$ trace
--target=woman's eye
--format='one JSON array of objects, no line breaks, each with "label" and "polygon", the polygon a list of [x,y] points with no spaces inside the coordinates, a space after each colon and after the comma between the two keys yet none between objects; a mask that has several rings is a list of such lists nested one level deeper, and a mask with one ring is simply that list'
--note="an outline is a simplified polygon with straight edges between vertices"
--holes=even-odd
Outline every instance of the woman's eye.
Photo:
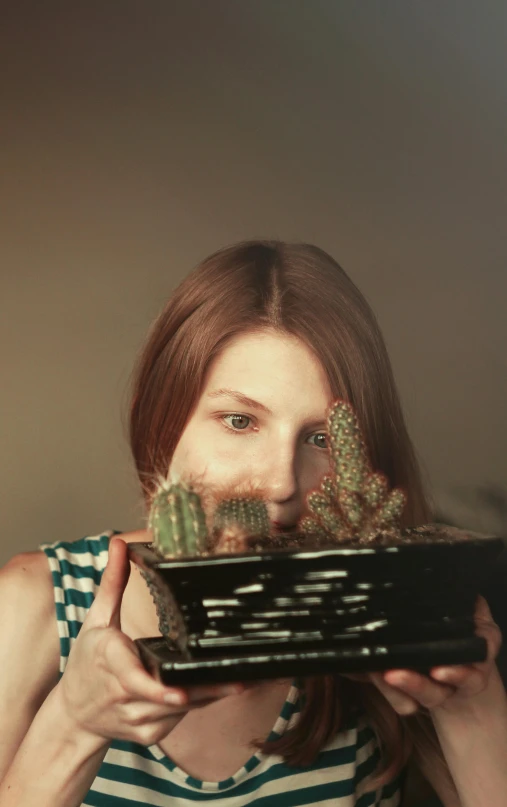
[{"label": "woman's eye", "polygon": [[[248,416],[239,414],[230,414],[221,416],[221,418],[227,425],[230,430],[236,432],[245,431],[250,425],[252,419]],[[326,433],[311,434],[308,441],[315,440],[314,445],[319,448],[326,449],[328,448],[328,438]]]},{"label": "woman's eye", "polygon": [[314,438],[316,439],[315,445],[320,448],[326,449],[328,448],[327,437],[326,433],[318,433],[310,436],[310,440]]},{"label": "woman's eye", "polygon": [[249,425],[246,421],[250,421],[251,419],[245,415],[233,414],[223,416],[223,420],[227,422],[227,418],[230,418],[232,422],[231,423],[232,429],[236,431],[243,430]]}]

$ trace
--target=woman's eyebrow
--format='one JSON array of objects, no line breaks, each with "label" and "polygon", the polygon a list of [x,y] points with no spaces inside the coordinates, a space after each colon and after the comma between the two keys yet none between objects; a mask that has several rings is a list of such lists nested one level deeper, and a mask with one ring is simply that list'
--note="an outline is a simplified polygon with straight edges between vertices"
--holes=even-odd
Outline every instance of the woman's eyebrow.
[{"label": "woman's eyebrow", "polygon": [[[241,404],[251,408],[260,410],[272,416],[273,412],[265,405],[255,400],[250,398],[243,393],[239,391],[226,388],[221,388],[207,393],[207,397],[213,398],[224,397],[229,397],[234,399]],[[312,418],[310,415],[308,418],[310,426],[326,428],[326,418]]]},{"label": "woman's eyebrow", "polygon": [[221,397],[231,397],[241,404],[253,408],[263,411],[271,416],[273,413],[269,408],[263,404],[255,400],[250,398],[243,393],[239,391],[226,388],[222,388],[209,392],[207,395],[212,398]]}]

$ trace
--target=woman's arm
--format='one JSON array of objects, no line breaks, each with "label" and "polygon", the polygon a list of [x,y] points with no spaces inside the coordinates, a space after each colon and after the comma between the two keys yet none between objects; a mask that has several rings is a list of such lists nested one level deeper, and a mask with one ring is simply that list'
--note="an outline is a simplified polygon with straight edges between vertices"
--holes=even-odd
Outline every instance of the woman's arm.
[{"label": "woman's arm", "polygon": [[487,640],[487,661],[474,664],[431,669],[430,678],[409,670],[391,670],[384,673],[370,673],[369,677],[398,713],[403,715],[412,714],[422,705],[429,711],[456,790],[453,795],[430,767],[421,766],[421,770],[440,797],[445,807],[504,807],[507,803],[507,695],[495,661],[502,642],[501,632],[492,617],[486,601],[479,595],[475,614],[476,634]]},{"label": "woman's arm", "polygon": [[72,807],[81,803],[95,776],[108,746],[108,742],[85,734],[70,722],[61,706],[58,686],[60,653],[51,576],[45,555],[39,552],[21,554],[13,558],[0,572],[0,697],[0,804],[4,807]]},{"label": "woman's arm", "polygon": [[[92,784],[112,739],[126,740],[148,746],[165,738],[190,709],[198,708],[202,703],[240,691],[244,686],[213,684],[185,688],[164,686],[144,669],[135,645],[121,630],[120,613],[122,598],[130,571],[127,546],[121,539],[111,539],[108,562],[97,594],[88,612],[70,652],[65,671],[58,681],[59,652],[54,612],[49,622],[50,629],[48,634],[45,616],[48,583],[46,572],[39,566],[28,579],[21,561],[10,566],[0,574],[0,608],[9,609],[0,629],[0,646],[5,663],[13,650],[11,663],[0,668],[0,708],[12,716],[3,751],[3,773],[0,786],[0,807],[78,807]],[[9,647],[9,637],[15,644]]]},{"label": "woman's arm", "polygon": [[111,741],[81,730],[69,717],[61,701],[58,687],[51,692],[38,712],[0,785],[0,807],[79,807],[91,786]]},{"label": "woman's arm", "polygon": [[49,693],[58,682],[60,650],[56,622],[52,580],[46,557],[40,552],[21,554],[13,558],[0,572],[0,697],[0,782],[15,755],[37,712]]},{"label": "woman's arm", "polygon": [[484,690],[469,698],[459,710],[445,708],[445,703],[432,711],[432,718],[446,760],[460,798],[460,807],[504,807],[507,803],[507,696],[496,664]]}]

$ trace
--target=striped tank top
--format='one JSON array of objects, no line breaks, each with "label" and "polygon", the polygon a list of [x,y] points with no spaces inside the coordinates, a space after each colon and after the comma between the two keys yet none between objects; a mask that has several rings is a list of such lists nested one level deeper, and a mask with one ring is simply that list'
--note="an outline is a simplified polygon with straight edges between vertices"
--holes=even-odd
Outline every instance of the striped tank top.
[{"label": "striped tank top", "polygon": [[[376,767],[379,757],[378,745],[374,732],[360,713],[352,719],[319,754],[311,765],[304,767],[288,767],[280,755],[267,755],[257,751],[233,776],[218,782],[198,780],[180,769],[156,744],[148,747],[132,742],[113,740],[88,793],[81,807],[190,807],[197,803],[212,802],[215,807],[318,807],[399,807],[405,769],[391,782],[376,791],[356,797],[356,788]],[[107,561],[109,540],[117,531],[107,531],[102,534],[72,542],[43,543],[40,548],[47,556],[53,579],[57,622],[60,640],[60,676],[64,673],[69,653],[96,594]],[[296,724],[300,709],[300,693],[295,679],[269,737],[274,740]]]}]

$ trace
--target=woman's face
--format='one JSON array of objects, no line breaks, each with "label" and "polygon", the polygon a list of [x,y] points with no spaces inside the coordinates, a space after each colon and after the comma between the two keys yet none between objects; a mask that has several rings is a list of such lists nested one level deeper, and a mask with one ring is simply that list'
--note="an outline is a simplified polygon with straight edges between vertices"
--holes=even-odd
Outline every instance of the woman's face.
[{"label": "woman's face", "polygon": [[317,487],[322,477],[329,469],[329,457],[325,433],[325,414],[332,401],[331,391],[323,368],[309,348],[296,337],[267,330],[262,332],[242,334],[235,338],[214,361],[206,376],[202,395],[177,445],[170,467],[172,477],[198,480],[204,487],[233,488],[250,482],[264,491],[270,520],[286,527],[294,526],[306,508],[305,499],[310,490]]}]

